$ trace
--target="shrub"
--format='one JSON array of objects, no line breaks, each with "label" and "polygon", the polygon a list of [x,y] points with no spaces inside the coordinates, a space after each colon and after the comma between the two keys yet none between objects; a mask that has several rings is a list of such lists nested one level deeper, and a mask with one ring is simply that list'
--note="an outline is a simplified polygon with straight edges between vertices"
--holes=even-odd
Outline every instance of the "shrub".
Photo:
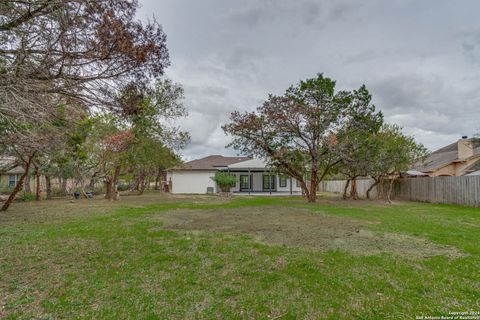
[{"label": "shrub", "polygon": [[117,185],[117,190],[120,191],[125,191],[129,190],[129,184],[124,181],[120,181]]},{"label": "shrub", "polygon": [[60,197],[62,194],[61,189],[58,187],[52,187],[52,196],[55,197]]},{"label": "shrub", "polygon": [[225,172],[216,172],[214,177],[212,177],[212,180],[216,182],[220,188],[222,192],[230,192],[230,188],[234,187],[236,184],[236,178],[235,176]]},{"label": "shrub", "polygon": [[29,193],[22,193],[20,199],[22,201],[27,202],[36,200],[36,198],[35,194]]}]

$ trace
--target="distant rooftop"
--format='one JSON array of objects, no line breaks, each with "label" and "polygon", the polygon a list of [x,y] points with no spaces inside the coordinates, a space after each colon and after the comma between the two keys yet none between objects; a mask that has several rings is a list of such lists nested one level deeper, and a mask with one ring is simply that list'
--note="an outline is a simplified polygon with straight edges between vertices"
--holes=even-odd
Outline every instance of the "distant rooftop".
[{"label": "distant rooftop", "polygon": [[0,172],[4,174],[21,174],[25,172],[25,171],[18,163],[17,159],[15,157],[7,156],[3,156],[5,157],[0,157]]},{"label": "distant rooftop", "polygon": [[[455,162],[459,160],[458,153],[458,142],[454,142],[433,152],[429,155],[424,163],[417,166],[413,169],[422,172],[431,172],[439,169],[451,163]],[[469,139],[473,144],[473,152],[474,156],[480,156],[480,141],[477,139]]]}]

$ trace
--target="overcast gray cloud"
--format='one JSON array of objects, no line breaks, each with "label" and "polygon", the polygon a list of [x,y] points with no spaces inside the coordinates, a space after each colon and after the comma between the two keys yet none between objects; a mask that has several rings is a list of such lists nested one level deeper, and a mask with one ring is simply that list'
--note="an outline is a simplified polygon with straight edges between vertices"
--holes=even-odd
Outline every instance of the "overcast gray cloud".
[{"label": "overcast gray cloud", "polygon": [[477,16],[480,9],[480,1],[417,0],[340,0],[274,0],[252,1],[216,0],[141,0],[142,8],[139,14],[142,19],[156,17],[167,33],[172,65],[166,75],[185,86],[186,104],[190,111],[189,117],[179,122],[181,127],[192,134],[192,142],[184,152],[186,159],[212,154],[236,154],[233,150],[224,149],[229,140],[219,127],[227,121],[232,110],[253,110],[271,93],[281,93],[290,85],[320,72],[336,80],[338,89],[354,89],[365,83],[373,95],[375,104],[384,112],[387,121],[397,123],[432,150],[449,143],[462,136],[480,132],[480,23]]}]

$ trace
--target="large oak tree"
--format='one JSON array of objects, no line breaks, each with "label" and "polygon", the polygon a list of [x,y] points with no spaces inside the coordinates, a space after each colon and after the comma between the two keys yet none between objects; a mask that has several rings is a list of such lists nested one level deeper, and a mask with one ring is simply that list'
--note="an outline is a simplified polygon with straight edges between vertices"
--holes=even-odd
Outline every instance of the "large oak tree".
[{"label": "large oak tree", "polygon": [[317,77],[305,80],[290,88],[281,96],[272,95],[254,112],[239,113],[235,112],[231,114],[231,122],[223,126],[224,131],[232,136],[234,141],[229,145],[246,154],[264,157],[280,172],[289,175],[298,180],[305,195],[309,202],[316,202],[316,192],[319,182],[336,166],[342,161],[341,154],[345,129],[362,129],[369,125],[364,119],[374,113],[375,109],[370,103],[368,90],[363,86],[358,90],[352,92],[344,91],[335,92],[335,81],[320,74]]}]

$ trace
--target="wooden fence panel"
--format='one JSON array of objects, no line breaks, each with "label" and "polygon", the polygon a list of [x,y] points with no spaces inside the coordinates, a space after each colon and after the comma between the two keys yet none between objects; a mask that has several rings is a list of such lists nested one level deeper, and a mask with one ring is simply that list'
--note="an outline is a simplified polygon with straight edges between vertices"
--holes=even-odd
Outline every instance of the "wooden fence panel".
[{"label": "wooden fence panel", "polygon": [[[392,196],[399,199],[425,202],[451,204],[456,204],[480,207],[480,176],[464,176],[460,177],[433,177],[397,179],[393,189]],[[326,192],[343,193],[346,181],[344,180],[330,180],[326,181],[322,181],[319,186],[319,191]],[[359,197],[366,197],[366,192],[370,186],[375,182],[371,179],[357,180],[357,186]],[[389,181],[385,181],[385,185],[376,187],[372,191],[372,198],[376,197],[379,193],[379,188],[385,188]]]}]

